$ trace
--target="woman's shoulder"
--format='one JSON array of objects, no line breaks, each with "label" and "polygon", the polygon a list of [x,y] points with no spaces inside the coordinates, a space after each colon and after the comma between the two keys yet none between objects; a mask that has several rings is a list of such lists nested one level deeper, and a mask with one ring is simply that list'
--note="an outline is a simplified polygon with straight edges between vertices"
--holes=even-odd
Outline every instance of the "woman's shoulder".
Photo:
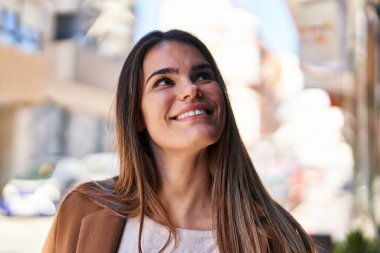
[{"label": "woman's shoulder", "polygon": [[[105,190],[105,185],[111,186],[114,179],[110,179],[103,181],[94,181],[81,184],[70,191],[61,202],[56,215],[42,252],[75,252],[80,236],[80,230],[87,231],[92,226],[100,227],[99,224],[104,226],[106,221],[108,226],[110,218],[115,221],[115,213],[105,205],[100,204],[98,200]],[[118,227],[120,227],[122,223],[118,223]],[[93,224],[90,227],[89,224]]]},{"label": "woman's shoulder", "polygon": [[101,206],[102,198],[106,198],[107,194],[112,190],[116,181],[116,178],[110,178],[105,180],[99,181],[92,181],[83,183],[79,185],[73,189],[69,191],[60,204],[59,209],[60,215],[76,213],[78,216],[82,216],[92,212],[96,211],[105,207],[106,206],[102,205]]}]

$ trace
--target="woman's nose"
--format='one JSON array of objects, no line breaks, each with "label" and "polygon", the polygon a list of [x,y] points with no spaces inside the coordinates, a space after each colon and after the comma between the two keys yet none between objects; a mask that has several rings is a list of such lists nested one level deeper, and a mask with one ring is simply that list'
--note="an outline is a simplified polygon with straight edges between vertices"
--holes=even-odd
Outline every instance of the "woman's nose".
[{"label": "woman's nose", "polygon": [[180,94],[182,100],[193,100],[202,97],[202,94],[200,89],[198,85],[194,84],[192,81],[188,80],[189,81],[184,82],[182,86],[181,92],[181,96]]}]

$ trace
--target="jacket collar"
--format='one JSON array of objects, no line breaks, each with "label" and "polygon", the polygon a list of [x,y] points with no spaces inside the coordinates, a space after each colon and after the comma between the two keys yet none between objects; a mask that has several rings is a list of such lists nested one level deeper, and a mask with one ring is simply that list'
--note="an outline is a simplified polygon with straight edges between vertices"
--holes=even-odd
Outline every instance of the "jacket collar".
[{"label": "jacket collar", "polygon": [[104,208],[87,216],[82,220],[76,252],[78,253],[107,252],[117,252],[120,241],[125,227],[126,219],[122,217],[118,216],[108,208]]}]

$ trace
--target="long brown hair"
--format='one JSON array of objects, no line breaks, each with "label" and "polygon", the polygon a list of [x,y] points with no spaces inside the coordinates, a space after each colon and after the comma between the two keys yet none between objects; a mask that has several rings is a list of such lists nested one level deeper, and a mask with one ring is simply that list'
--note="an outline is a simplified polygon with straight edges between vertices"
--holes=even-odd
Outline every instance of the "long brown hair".
[{"label": "long brown hair", "polygon": [[[271,252],[316,252],[311,239],[293,217],[273,200],[266,191],[257,174],[245,148],[238,131],[228,97],[225,84],[215,61],[206,46],[194,36],[186,32],[178,30],[171,30],[167,32],[156,31],[149,33],[139,40],[130,53],[125,62],[120,75],[116,97],[116,118],[117,150],[120,160],[120,173],[112,186],[101,186],[108,193],[107,201],[98,194],[96,198],[102,203],[110,207],[126,217],[141,217],[139,236],[139,249],[141,253],[141,233],[145,215],[168,227],[172,236],[176,234],[170,218],[157,196],[160,185],[160,180],[154,158],[148,142],[148,132],[139,130],[139,122],[141,122],[141,106],[142,90],[141,86],[143,78],[142,65],[147,51],[156,45],[164,41],[176,41],[188,44],[199,50],[212,67],[217,81],[223,92],[226,111],[226,121],[221,137],[217,142],[208,147],[208,162],[211,176],[210,187],[212,194],[212,218],[217,246],[220,252],[254,252],[258,253]],[[111,199],[112,194],[117,197]]]}]

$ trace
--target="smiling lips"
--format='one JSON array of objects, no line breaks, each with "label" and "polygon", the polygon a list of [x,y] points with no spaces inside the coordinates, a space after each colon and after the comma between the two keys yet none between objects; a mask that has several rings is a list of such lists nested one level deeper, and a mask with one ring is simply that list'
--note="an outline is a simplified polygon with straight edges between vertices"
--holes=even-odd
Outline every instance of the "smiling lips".
[{"label": "smiling lips", "polygon": [[174,119],[179,120],[183,119],[184,118],[196,116],[201,115],[207,115],[207,114],[206,110],[202,109],[196,109],[198,110],[189,111],[181,114],[175,117]]},{"label": "smiling lips", "polygon": [[174,120],[181,120],[186,118],[190,118],[204,115],[208,115],[212,113],[206,104],[192,104],[188,105],[179,112],[179,114],[171,118]]}]

